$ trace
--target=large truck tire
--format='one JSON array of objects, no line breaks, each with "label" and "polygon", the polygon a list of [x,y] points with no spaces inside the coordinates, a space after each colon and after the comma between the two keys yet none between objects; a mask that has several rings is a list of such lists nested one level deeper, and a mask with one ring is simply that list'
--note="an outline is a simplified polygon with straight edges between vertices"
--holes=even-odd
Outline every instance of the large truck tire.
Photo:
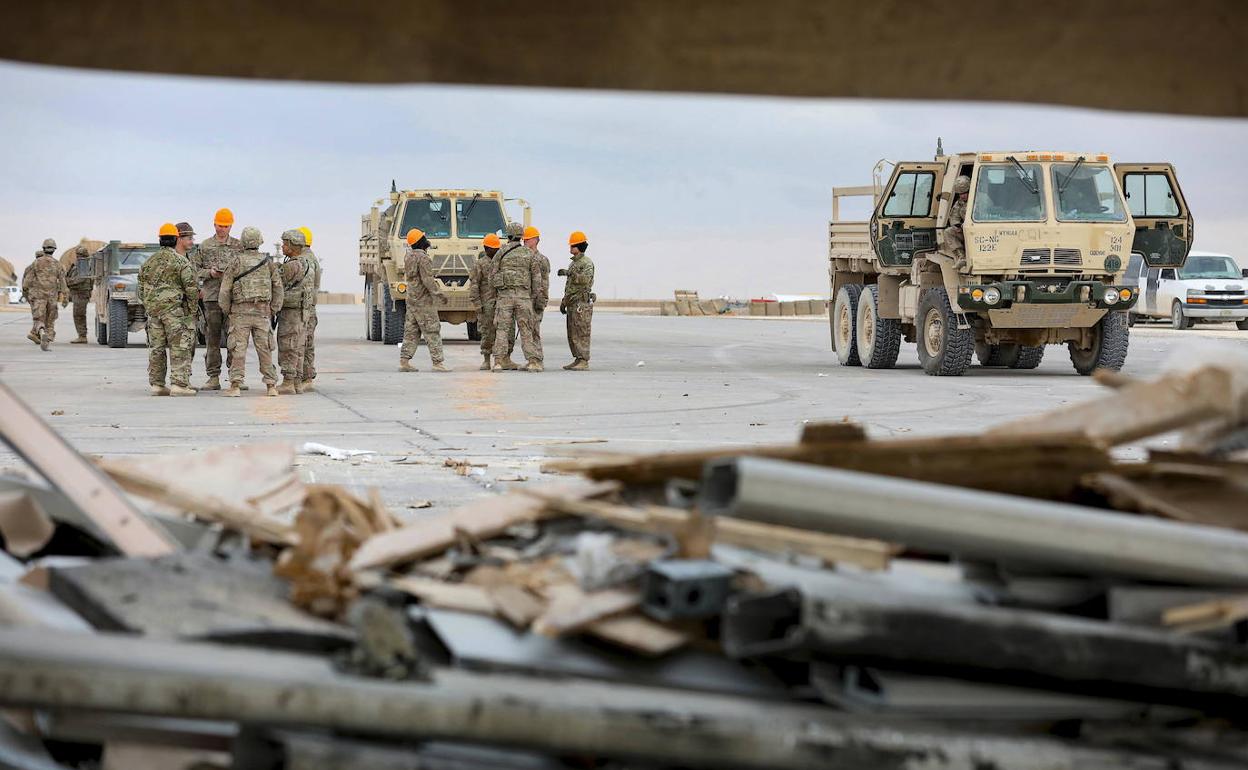
[{"label": "large truck tire", "polygon": [[1248,330],[1248,319],[1244,319],[1242,320],[1236,321],[1236,325],[1237,329],[1242,330]]},{"label": "large truck tire", "polygon": [[1044,344],[1037,346],[1020,346],[1017,357],[1010,365],[1011,368],[1022,370],[1032,370],[1037,368],[1044,358],[1045,348]]},{"label": "large truck tire", "polygon": [[930,288],[923,292],[919,300],[917,318],[917,345],[920,362],[926,374],[933,376],[961,376],[970,365],[974,351],[975,339],[973,329],[958,329],[958,321],[949,304],[946,291],[942,288]]},{"label": "large truck tire", "polygon": [[832,344],[841,366],[860,366],[861,362],[857,345],[857,324],[858,302],[864,286],[858,284],[846,284],[837,293],[830,318]]},{"label": "large truck tire", "polygon": [[1176,300],[1172,306],[1171,320],[1172,328],[1178,330],[1189,329],[1193,327],[1195,322],[1194,319],[1186,317],[1181,303]]},{"label": "large truck tire", "polygon": [[975,356],[981,366],[988,367],[1013,367],[1020,353],[1020,346],[1016,344],[989,344],[985,342],[976,342],[975,347]]},{"label": "large truck tire", "polygon": [[480,331],[478,323],[474,321],[466,322],[467,333],[469,341],[481,341],[482,337],[482,332]]},{"label": "large truck tire", "polygon": [[129,322],[127,301],[123,299],[109,299],[107,333],[107,343],[110,348],[125,348],[128,341],[128,330]]},{"label": "large truck tire", "polygon": [[107,324],[98,320],[95,321],[97,344],[101,345],[107,345],[108,339]]},{"label": "large truck tire", "polygon": [[404,321],[406,306],[405,301],[392,301],[389,285],[387,283],[383,288],[383,305],[380,309],[382,317],[382,329],[381,336],[384,344],[390,345],[399,344],[403,340]]},{"label": "large truck tire", "polygon": [[1077,372],[1082,375],[1089,375],[1098,369],[1106,369],[1112,371],[1119,371],[1125,363],[1129,344],[1129,334],[1124,312],[1108,312],[1093,329],[1091,348],[1085,350],[1077,347],[1074,341],[1068,343],[1071,361]]},{"label": "large truck tire", "polygon": [[879,314],[879,285],[872,284],[865,287],[859,296],[856,318],[856,342],[858,355],[862,366],[871,369],[888,369],[894,366],[898,358],[902,336],[901,320],[881,318]]}]

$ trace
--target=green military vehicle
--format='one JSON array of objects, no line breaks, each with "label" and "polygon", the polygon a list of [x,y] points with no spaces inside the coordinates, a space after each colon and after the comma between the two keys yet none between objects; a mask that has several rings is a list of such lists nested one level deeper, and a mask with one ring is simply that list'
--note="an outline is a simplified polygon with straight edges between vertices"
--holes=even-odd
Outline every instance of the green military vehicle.
[{"label": "green military vehicle", "polygon": [[514,201],[523,209],[523,222],[527,227],[532,216],[527,201],[506,198],[499,191],[443,188],[437,189],[398,190],[393,183],[388,197],[375,201],[369,212],[362,216],[362,233],[359,245],[359,270],[364,279],[366,340],[395,344],[402,341],[408,287],[403,267],[407,250],[406,233],[413,228],[422,230],[431,242],[429,253],[436,278],[443,284],[448,303],[439,307],[439,320],[453,324],[466,323],[469,340],[479,340],[476,311],[470,299],[469,274],[481,249],[481,240],[490,233],[501,234],[509,221],[504,202]]},{"label": "green military vehicle", "polygon": [[145,329],[146,314],[137,292],[138,274],[140,267],[161,247],[154,243],[130,243],[113,240],[83,260],[89,260],[86,265],[79,264],[80,272],[93,276],[92,301],[96,311],[96,337],[99,344],[115,348],[125,348],[129,333]]},{"label": "green military vehicle", "polygon": [[[1151,267],[1182,267],[1192,246],[1193,221],[1171,164],[1113,164],[1106,154],[1071,152],[986,152],[945,155],[939,149],[934,162],[896,162],[887,183],[879,183],[886,161],[877,164],[873,186],[834,189],[829,236],[829,259],[833,307],[830,316],[832,345],[842,365],[890,369],[897,360],[901,341],[916,342],[920,364],[929,375],[961,375],[976,355],[981,365],[1029,369],[1039,366],[1047,344],[1066,344],[1075,371],[1086,375],[1098,368],[1118,370],[1125,361],[1128,344],[1127,312],[1138,300],[1138,289],[1126,284],[1124,271],[1134,253]],[[970,178],[963,233],[965,254],[958,254],[948,231],[956,178]],[[840,219],[842,198],[870,195],[874,206],[869,222]]]}]

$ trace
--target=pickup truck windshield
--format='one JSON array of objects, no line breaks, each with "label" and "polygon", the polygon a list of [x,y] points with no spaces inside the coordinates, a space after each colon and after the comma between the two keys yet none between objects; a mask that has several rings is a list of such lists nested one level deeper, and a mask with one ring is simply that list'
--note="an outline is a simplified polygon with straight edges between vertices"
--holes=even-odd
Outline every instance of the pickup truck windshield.
[{"label": "pickup truck windshield", "polygon": [[1039,164],[1009,164],[986,164],[980,166],[974,193],[972,219],[977,222],[1004,222],[1041,221],[1045,219],[1044,191],[1044,176]]},{"label": "pickup truck windshield", "polygon": [[1178,278],[1183,279],[1238,279],[1242,277],[1241,271],[1236,262],[1231,258],[1222,256],[1199,256],[1195,255],[1189,257],[1183,267],[1178,269]]},{"label": "pickup truck windshield", "polygon": [[456,217],[458,221],[458,238],[481,238],[491,233],[501,233],[505,225],[499,200],[485,198],[463,198],[455,200]]},{"label": "pickup truck windshield", "polygon": [[422,197],[409,199],[406,204],[397,237],[402,238],[413,228],[421,229],[429,239],[442,238],[449,238],[451,234],[451,202],[449,198]]},{"label": "pickup truck windshield", "polygon": [[1126,212],[1114,182],[1113,173],[1107,166],[1069,163],[1054,163],[1050,169],[1056,203],[1058,221],[1073,222],[1123,222],[1126,218]]}]

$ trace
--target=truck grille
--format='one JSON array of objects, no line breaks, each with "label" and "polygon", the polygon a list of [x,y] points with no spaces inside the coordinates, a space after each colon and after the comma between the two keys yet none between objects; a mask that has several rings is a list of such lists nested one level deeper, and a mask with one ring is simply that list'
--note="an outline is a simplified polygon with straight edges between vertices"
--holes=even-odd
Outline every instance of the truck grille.
[{"label": "truck grille", "polygon": [[1024,268],[1031,267],[1047,267],[1051,262],[1051,250],[1047,248],[1029,248],[1022,251],[1020,266]]},{"label": "truck grille", "polygon": [[1056,265],[1072,267],[1079,267],[1083,265],[1081,250],[1068,248],[1057,248],[1053,250],[1053,264]]}]

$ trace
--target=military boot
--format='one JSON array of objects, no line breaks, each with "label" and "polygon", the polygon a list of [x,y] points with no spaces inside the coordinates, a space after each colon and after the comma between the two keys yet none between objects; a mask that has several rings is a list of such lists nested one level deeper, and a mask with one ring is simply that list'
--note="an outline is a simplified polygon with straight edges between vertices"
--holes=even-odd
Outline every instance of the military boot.
[{"label": "military boot", "polygon": [[521,367],[517,364],[508,357],[504,358],[501,365],[503,370],[517,370]]},{"label": "military boot", "polygon": [[40,346],[43,351],[48,351],[51,343],[51,335],[46,328],[40,332]]},{"label": "military boot", "polygon": [[435,372],[451,372],[452,370],[445,365],[443,361],[437,361],[432,364],[431,370]]},{"label": "military boot", "polygon": [[229,387],[221,394],[226,397],[241,397],[242,393],[240,387],[241,383],[235,382],[231,382]]},{"label": "military boot", "polygon": [[219,376],[212,376],[207,379],[205,385],[200,389],[207,391],[216,391],[221,390],[221,388]]},{"label": "military boot", "polygon": [[85,344],[88,342],[87,337],[84,335],[78,337],[75,339],[70,341],[70,344]]},{"label": "military boot", "polygon": [[561,367],[565,370],[569,370],[573,369],[580,360],[579,358]]},{"label": "military boot", "polygon": [[240,382],[239,387],[241,391],[249,391],[249,386],[244,382]]},{"label": "military boot", "polygon": [[419,370],[417,368],[412,366],[409,359],[400,359],[399,372],[415,372]]},{"label": "military boot", "polygon": [[301,380],[296,385],[296,393],[300,394],[314,392],[315,388],[312,380]]},{"label": "military boot", "polygon": [[479,369],[481,371],[488,371],[492,369],[491,360],[491,355],[485,354],[483,357],[483,362]]},{"label": "military boot", "polygon": [[35,344],[41,344],[41,339],[38,333],[34,331],[28,332],[27,338]]},{"label": "military boot", "polygon": [[197,395],[197,391],[189,387],[173,384],[168,389],[169,396],[180,397],[193,396]]},{"label": "military boot", "polygon": [[266,387],[266,396],[271,397],[278,397],[279,393],[276,387],[269,383]]},{"label": "military boot", "polygon": [[170,395],[170,389],[163,385],[150,385],[150,394],[153,396],[166,396]]},{"label": "military boot", "polygon": [[277,393],[283,395],[294,395],[296,392],[296,385],[294,381],[290,379],[284,379],[281,385],[276,388]]},{"label": "military boot", "polygon": [[543,372],[544,368],[542,364],[535,361],[533,361],[528,363],[524,370],[528,372]]},{"label": "military boot", "polygon": [[589,369],[589,365],[587,360],[578,358],[575,362],[566,368],[572,371],[583,371]]}]

